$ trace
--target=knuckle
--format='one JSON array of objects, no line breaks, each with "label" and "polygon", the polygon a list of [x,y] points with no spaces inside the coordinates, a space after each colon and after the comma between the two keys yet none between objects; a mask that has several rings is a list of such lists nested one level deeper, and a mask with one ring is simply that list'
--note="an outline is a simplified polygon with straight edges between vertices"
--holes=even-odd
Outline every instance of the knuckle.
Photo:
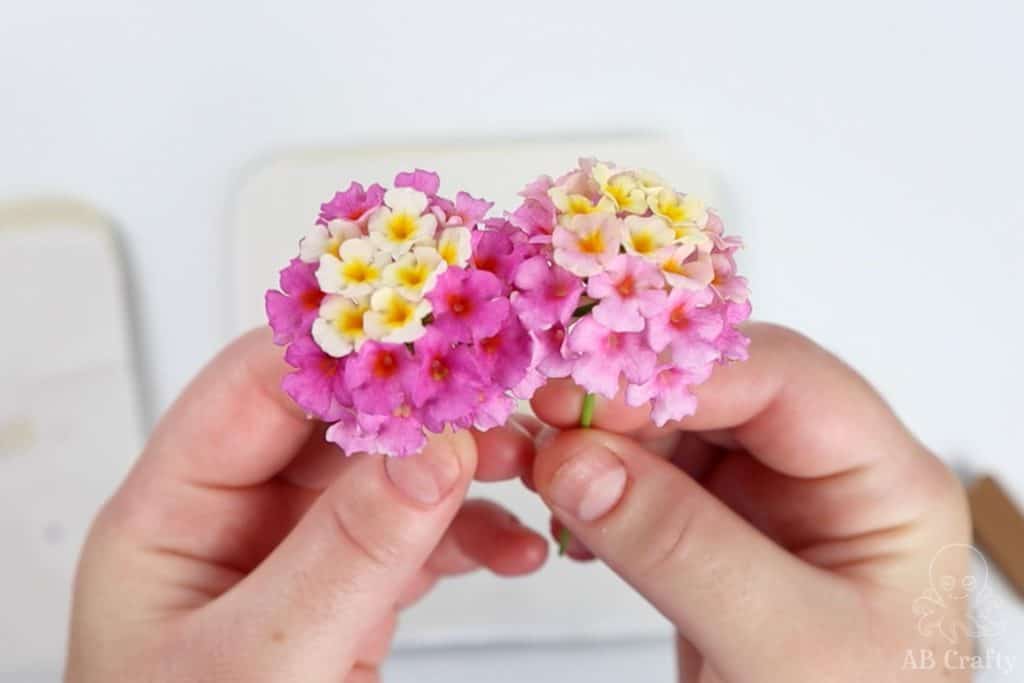
[{"label": "knuckle", "polygon": [[369,523],[364,519],[357,519],[356,511],[343,500],[332,500],[328,506],[329,517],[333,526],[333,530],[341,542],[349,546],[369,567],[383,570],[393,565],[400,555],[402,544],[401,539],[396,537],[396,533],[382,530],[380,524]]},{"label": "knuckle", "polygon": [[639,575],[647,579],[654,579],[678,574],[693,558],[698,541],[695,537],[698,526],[698,513],[695,505],[677,504],[651,527],[652,531],[642,543],[637,553]]}]

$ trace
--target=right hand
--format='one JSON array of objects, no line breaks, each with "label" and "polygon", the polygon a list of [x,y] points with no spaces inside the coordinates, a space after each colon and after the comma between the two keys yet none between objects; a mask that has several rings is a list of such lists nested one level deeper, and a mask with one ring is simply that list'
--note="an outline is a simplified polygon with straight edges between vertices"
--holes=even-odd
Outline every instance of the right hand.
[{"label": "right hand", "polygon": [[[750,325],[750,361],[721,368],[698,390],[699,412],[681,423],[657,429],[650,422],[647,409],[629,408],[622,400],[598,401],[592,429],[577,429],[583,393],[568,381],[551,382],[532,401],[538,418],[562,431],[540,443],[530,482],[573,536],[573,556],[593,555],[604,561],[661,611],[678,629],[681,680],[744,683],[865,680],[968,681],[970,672],[947,667],[946,651],[969,655],[972,643],[962,632],[954,643],[915,614],[915,600],[942,582],[965,587],[970,527],[963,489],[951,472],[909,433],[875,391],[849,367],[805,338],[776,326]],[[961,625],[968,623],[966,593],[946,592],[939,615]],[[934,669],[908,671],[908,651],[918,663],[925,649],[933,654]]]}]

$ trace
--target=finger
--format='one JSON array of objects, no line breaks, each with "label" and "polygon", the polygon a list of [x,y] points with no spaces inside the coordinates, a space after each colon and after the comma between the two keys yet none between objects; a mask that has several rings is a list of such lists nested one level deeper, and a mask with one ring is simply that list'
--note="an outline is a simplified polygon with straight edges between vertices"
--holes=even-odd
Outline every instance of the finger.
[{"label": "finger", "polygon": [[[531,406],[538,418],[549,425],[558,429],[571,429],[579,427],[585,392],[570,379],[551,379],[537,391],[531,401]],[[625,434],[633,433],[650,424],[650,407],[633,407],[626,404],[622,391],[613,399],[608,399],[596,394],[591,426],[609,431]]]},{"label": "finger", "polygon": [[462,574],[483,568],[501,576],[518,576],[534,572],[546,561],[549,544],[536,532],[522,525],[515,516],[500,506],[489,501],[473,500],[466,503],[419,573],[400,595],[398,606],[404,608],[416,602],[431,590],[439,579]]},{"label": "finger", "polygon": [[[793,671],[795,664],[785,648],[763,648],[766,628],[782,641],[830,632],[823,605],[842,612],[843,601],[856,602],[846,585],[797,560],[750,527],[678,468],[627,438],[596,430],[575,430],[560,435],[539,449],[534,476],[540,495],[558,517],[583,544],[631,584],[679,628],[680,632],[719,665],[722,678],[740,677],[753,666],[771,666],[777,672]],[[743,658],[734,657],[737,651],[749,654]]]},{"label": "finger", "polygon": [[536,532],[526,527],[510,512],[496,503],[484,500],[473,500],[466,503],[428,562],[427,567],[440,575],[459,574],[481,566],[501,576],[514,576],[529,573],[540,567],[546,559],[548,551],[548,542]]},{"label": "finger", "polygon": [[476,466],[475,443],[467,432],[432,437],[422,453],[402,459],[363,455],[352,459],[289,535],[265,561],[223,597],[210,605],[213,622],[223,624],[238,649],[254,652],[253,669],[279,680],[299,679],[301,671],[345,672],[354,660],[360,636],[368,624],[378,623],[396,604],[402,590],[419,571],[457,513]]},{"label": "finger", "polygon": [[[525,429],[513,421],[507,425],[494,428],[485,432],[472,432],[477,443],[478,463],[474,477],[481,482],[500,481],[518,477],[532,467],[533,449],[533,439]],[[314,431],[314,435],[278,476],[288,483],[321,492],[328,488],[339,475],[347,460],[335,444],[326,441],[323,437],[327,425],[319,425]]]},{"label": "finger", "polygon": [[475,434],[479,456],[479,462],[475,479],[485,482],[501,481],[516,478],[532,467],[534,444],[532,435],[521,423],[514,419],[506,425]]},{"label": "finger", "polygon": [[[844,363],[799,334],[774,325],[754,324],[744,327],[751,339],[750,360],[717,368],[708,381],[694,389],[699,401],[696,414],[658,431],[646,419],[647,408],[630,408],[621,403],[621,396],[610,402],[597,401],[593,426],[610,431],[653,438],[670,430],[713,431],[720,440],[725,429],[734,443],[775,470],[795,477],[822,477],[896,457],[918,457],[924,450],[870,385]],[[565,382],[549,384],[549,389],[534,400],[534,408],[541,420],[567,425],[571,413],[580,405],[582,390]]]},{"label": "finger", "polygon": [[289,372],[280,350],[273,345],[270,329],[259,329],[248,333],[228,346],[193,380],[156,427],[140,465],[159,471],[152,474],[210,487],[244,487],[266,481],[284,467],[314,431],[314,424],[280,389],[281,379]]}]

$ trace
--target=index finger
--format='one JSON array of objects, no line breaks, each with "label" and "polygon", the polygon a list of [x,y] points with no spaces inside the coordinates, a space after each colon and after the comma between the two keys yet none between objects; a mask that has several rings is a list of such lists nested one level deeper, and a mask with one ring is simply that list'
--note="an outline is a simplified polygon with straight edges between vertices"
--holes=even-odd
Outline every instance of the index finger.
[{"label": "index finger", "polygon": [[[697,414],[658,430],[650,422],[649,407],[628,407],[620,396],[609,402],[598,397],[592,425],[605,430],[645,438],[654,438],[668,431],[727,431],[737,445],[775,470],[794,477],[826,476],[868,464],[889,454],[904,452],[920,446],[878,394],[863,378],[834,356],[793,330],[769,324],[750,324],[743,329],[751,337],[750,360],[716,368],[711,378],[694,390],[698,400]],[[531,404],[539,418],[561,429],[578,426],[583,391],[568,381],[552,382],[538,391]]]},{"label": "index finger", "polygon": [[274,345],[268,327],[248,332],[222,350],[187,387],[157,425],[140,464],[154,467],[164,474],[199,485],[214,487],[243,487],[265,482],[283,469],[313,433],[315,423],[280,389],[281,381],[290,369],[284,362],[282,350]]}]

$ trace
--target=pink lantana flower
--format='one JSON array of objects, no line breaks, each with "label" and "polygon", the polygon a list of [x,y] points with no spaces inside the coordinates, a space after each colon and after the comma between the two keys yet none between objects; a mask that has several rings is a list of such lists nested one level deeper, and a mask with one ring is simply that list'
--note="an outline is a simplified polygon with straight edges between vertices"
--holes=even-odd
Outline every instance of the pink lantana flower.
[{"label": "pink lantana flower", "polygon": [[706,289],[695,292],[678,288],[670,293],[664,309],[648,321],[647,338],[652,349],[658,352],[670,347],[675,357],[682,358],[695,348],[710,348],[721,332],[724,322],[721,314],[709,305],[714,301],[713,293]]},{"label": "pink lantana flower", "polygon": [[411,385],[414,368],[412,355],[404,345],[367,341],[357,353],[348,357],[345,380],[352,397],[354,405],[358,410],[376,414],[387,414],[406,403],[407,390]]},{"label": "pink lantana flower", "polygon": [[619,252],[621,242],[622,222],[612,213],[592,213],[574,216],[567,226],[560,226],[555,228],[552,239],[554,262],[577,276],[584,277],[596,275],[604,270],[607,265]]},{"label": "pink lantana flower", "polygon": [[364,189],[360,183],[352,182],[346,191],[337,192],[331,200],[321,205],[318,222],[326,225],[332,221],[338,220],[365,225],[365,220],[370,212],[382,205],[385,188],[375,183]]},{"label": "pink lantana flower", "polygon": [[707,379],[716,364],[744,358],[747,340],[736,326],[749,315],[745,279],[736,276],[732,253],[742,245],[737,237],[725,235],[720,218],[697,197],[678,192],[652,172],[581,159],[577,168],[553,180],[543,176],[520,193],[524,200],[507,219],[530,241],[534,253],[520,265],[513,282],[512,304],[535,343],[530,365],[514,394],[528,397],[549,378],[569,376],[589,392],[611,397],[621,390],[633,404],[652,403],[653,417],[660,424],[692,412],[696,404],[689,388]]},{"label": "pink lantana flower", "polygon": [[750,318],[751,306],[749,301],[738,303],[728,301],[719,304],[722,310],[722,315],[725,321],[721,332],[714,342],[715,347],[720,353],[723,360],[734,361],[746,361],[749,355],[748,350],[750,339],[743,334],[736,326]]},{"label": "pink lantana flower", "polygon": [[447,336],[448,340],[465,342],[482,339],[494,335],[508,316],[510,306],[501,283],[491,272],[450,268],[438,280],[436,286],[427,296],[433,307],[434,320],[431,327]]},{"label": "pink lantana flower", "polygon": [[697,404],[696,396],[692,392],[691,387],[703,381],[707,377],[697,377],[686,370],[672,365],[658,367],[650,380],[642,384],[630,385],[626,393],[627,404],[634,406],[651,405],[651,418],[658,427],[664,426],[667,422],[680,420],[696,412]]},{"label": "pink lantana flower", "polygon": [[616,332],[641,332],[645,327],[645,320],[661,312],[666,302],[663,278],[657,267],[640,257],[622,253],[607,264],[604,271],[590,278],[586,294],[600,301],[591,313],[599,323]]},{"label": "pink lantana flower", "polygon": [[624,376],[627,382],[637,384],[647,382],[653,373],[658,357],[647,344],[642,333],[616,332],[602,325],[590,316],[582,318],[572,329],[566,344],[569,350],[578,355],[572,370],[573,381],[588,391],[612,399],[619,392],[620,378]]},{"label": "pink lantana flower", "polygon": [[550,244],[556,223],[556,208],[545,193],[542,199],[529,198],[509,216],[510,223],[527,235],[530,242],[540,244]]},{"label": "pink lantana flower", "polygon": [[566,350],[567,329],[563,324],[557,324],[545,330],[533,330],[530,334],[533,340],[533,350],[528,368],[524,377],[515,387],[512,394],[521,399],[528,400],[550,378],[563,378],[571,375],[574,363],[574,355]]},{"label": "pink lantana flower", "polygon": [[517,270],[514,281],[517,292],[513,297],[513,303],[520,317],[529,329],[543,330],[557,324],[567,324],[579,303],[584,287],[580,279],[560,266],[549,264],[543,256],[536,256],[524,262]]},{"label": "pink lantana flower", "polygon": [[273,339],[275,344],[283,345],[291,343],[295,338],[310,329],[317,317],[320,305],[325,295],[320,289],[315,275],[317,264],[304,262],[299,259],[294,259],[280,273],[280,283],[281,291],[269,290],[265,296],[265,307],[269,322],[274,334]]},{"label": "pink lantana flower", "polygon": [[734,258],[731,251],[715,252],[710,255],[710,261],[713,268],[713,277],[710,284],[723,299],[737,303],[744,303],[749,296],[749,292],[746,279],[738,275]]}]

